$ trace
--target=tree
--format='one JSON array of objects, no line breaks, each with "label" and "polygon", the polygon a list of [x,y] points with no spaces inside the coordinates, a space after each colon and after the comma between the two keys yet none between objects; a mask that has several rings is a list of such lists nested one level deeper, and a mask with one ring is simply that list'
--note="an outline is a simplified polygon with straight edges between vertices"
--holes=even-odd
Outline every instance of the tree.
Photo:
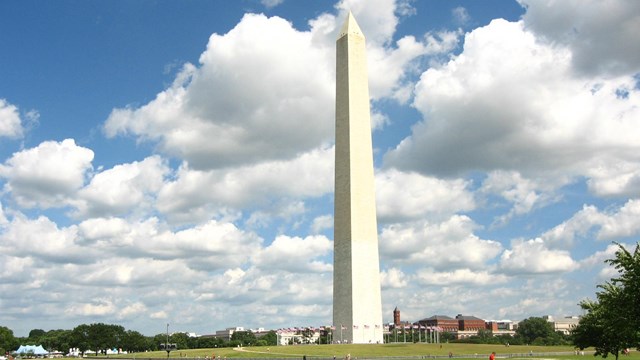
[{"label": "tree", "polygon": [[[620,312],[624,311],[630,328],[640,329],[640,243],[636,243],[636,247],[632,254],[623,245],[615,243],[619,246],[615,254],[615,258],[604,261],[614,267],[621,276],[612,278],[610,284],[621,289],[619,305],[625,306],[619,309]],[[640,330],[636,332],[636,337],[632,345],[640,350]]]},{"label": "tree", "polygon": [[231,336],[230,340],[237,343],[244,345],[255,344],[256,342],[256,338],[253,332],[247,331],[235,331]]},{"label": "tree", "polygon": [[633,254],[621,245],[617,243],[618,247],[614,259],[609,259],[605,262],[615,267],[620,276],[609,281],[602,285],[598,285],[600,291],[596,292],[597,301],[586,300],[578,304],[587,312],[581,319],[578,325],[572,333],[573,344],[581,349],[592,346],[596,348],[596,355],[601,355],[604,359],[610,354],[614,355],[617,360],[621,350],[630,347],[640,348],[640,308],[640,245],[636,244],[636,248]]},{"label": "tree", "polygon": [[28,342],[30,343],[37,344],[41,344],[41,339],[46,333],[44,330],[40,329],[33,329],[29,332],[28,337]]},{"label": "tree", "polygon": [[125,332],[125,333],[121,343],[122,349],[128,352],[140,352],[148,349],[148,342],[147,338],[140,333],[136,331],[129,330]]},{"label": "tree", "polygon": [[262,336],[261,339],[265,341],[267,346],[276,346],[277,344],[277,335],[275,331],[269,331],[269,332]]},{"label": "tree", "polygon": [[555,333],[552,324],[543,318],[539,317],[531,317],[520,322],[516,331],[516,336],[521,338],[524,343],[529,344],[534,344],[538,338],[538,343],[539,343],[548,338],[555,338]]},{"label": "tree", "polygon": [[18,348],[18,345],[16,339],[13,334],[13,331],[6,327],[0,325],[0,354],[2,355],[8,351],[12,351]]}]

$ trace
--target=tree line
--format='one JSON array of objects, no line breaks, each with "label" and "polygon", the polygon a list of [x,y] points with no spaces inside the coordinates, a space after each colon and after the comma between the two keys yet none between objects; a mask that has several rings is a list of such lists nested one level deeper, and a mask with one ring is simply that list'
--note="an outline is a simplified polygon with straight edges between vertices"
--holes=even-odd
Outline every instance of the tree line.
[{"label": "tree line", "polygon": [[87,352],[103,353],[110,348],[128,352],[158,351],[164,343],[176,344],[177,349],[187,349],[225,347],[234,347],[241,344],[249,344],[257,346],[269,346],[276,345],[277,337],[275,332],[270,332],[258,339],[251,331],[238,331],[233,333],[229,341],[210,336],[192,337],[185,333],[174,333],[169,335],[161,333],[154,336],[145,336],[137,331],[127,330],[122,326],[118,325],[98,323],[80,325],[71,330],[55,330],[45,331],[41,329],[34,329],[30,331],[28,337],[15,337],[12,330],[4,326],[0,326],[0,354],[12,353],[21,345],[41,345],[49,351],[57,350],[66,354],[69,349],[76,348],[83,354]]}]

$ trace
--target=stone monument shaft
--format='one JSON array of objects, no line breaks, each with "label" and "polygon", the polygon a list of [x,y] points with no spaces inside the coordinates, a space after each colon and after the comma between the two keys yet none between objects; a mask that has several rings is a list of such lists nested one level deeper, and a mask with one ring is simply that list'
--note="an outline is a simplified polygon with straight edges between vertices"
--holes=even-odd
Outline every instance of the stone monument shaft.
[{"label": "stone monument shaft", "polygon": [[336,45],[336,102],[335,189],[334,233],[333,323],[335,327],[334,339],[356,343],[382,343],[383,335],[375,195],[373,158],[365,38],[350,12],[338,37]]}]

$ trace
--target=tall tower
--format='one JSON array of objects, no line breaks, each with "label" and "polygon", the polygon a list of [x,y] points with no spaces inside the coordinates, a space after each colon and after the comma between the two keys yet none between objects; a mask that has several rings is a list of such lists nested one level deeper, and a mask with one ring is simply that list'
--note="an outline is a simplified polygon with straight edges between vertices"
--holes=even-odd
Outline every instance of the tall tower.
[{"label": "tall tower", "polygon": [[349,13],[337,39],[336,48],[336,113],[335,178],[333,323],[336,329],[333,339],[357,343],[383,343],[383,335],[376,212],[370,114],[365,39],[353,16]]},{"label": "tall tower", "polygon": [[401,323],[400,312],[397,307],[396,307],[393,312],[394,326],[398,327]]}]

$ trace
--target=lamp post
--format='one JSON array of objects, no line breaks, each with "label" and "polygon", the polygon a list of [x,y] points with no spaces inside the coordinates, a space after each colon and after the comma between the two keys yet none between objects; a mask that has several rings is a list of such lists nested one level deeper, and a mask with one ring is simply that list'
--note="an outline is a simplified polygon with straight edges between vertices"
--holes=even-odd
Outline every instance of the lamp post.
[{"label": "lamp post", "polygon": [[169,323],[167,323],[166,337],[165,348],[165,349],[167,353],[167,358],[169,358],[170,352],[171,350],[169,344]]}]

